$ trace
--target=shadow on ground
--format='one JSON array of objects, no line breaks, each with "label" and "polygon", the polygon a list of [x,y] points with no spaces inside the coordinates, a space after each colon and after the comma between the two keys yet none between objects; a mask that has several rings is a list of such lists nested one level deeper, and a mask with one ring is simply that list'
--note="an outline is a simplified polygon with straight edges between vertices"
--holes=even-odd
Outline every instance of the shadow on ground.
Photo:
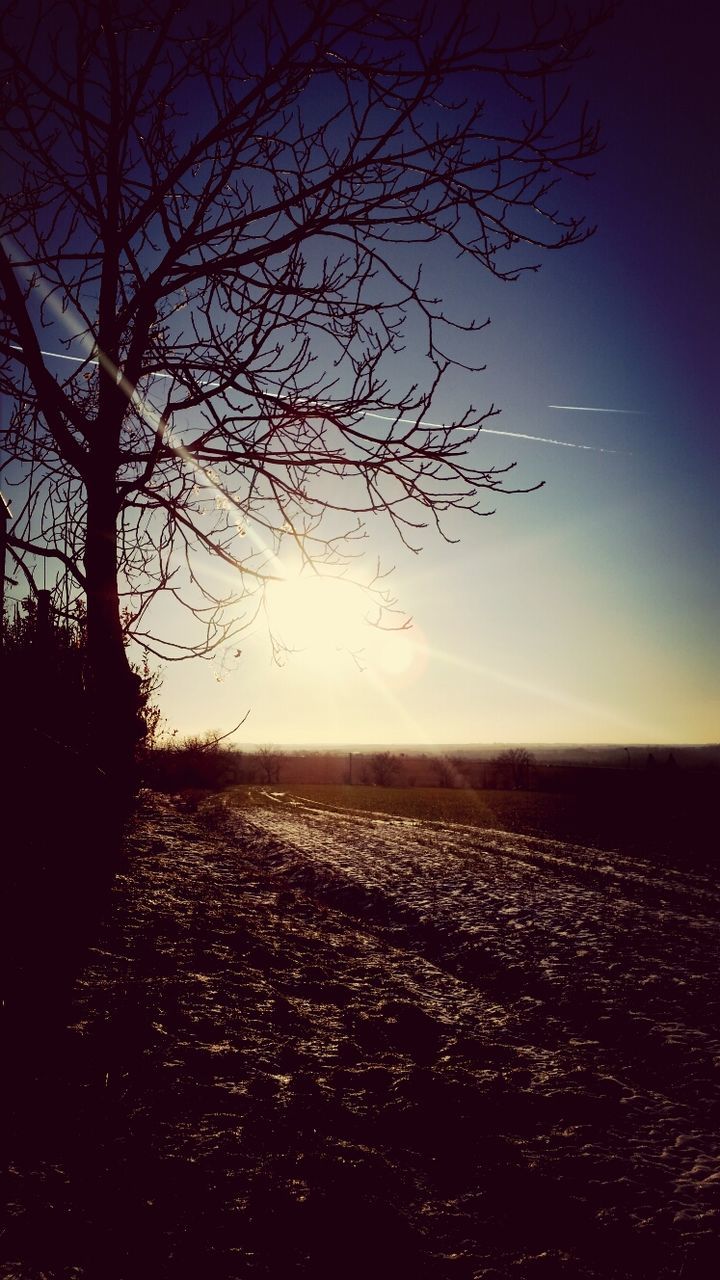
[{"label": "shadow on ground", "polygon": [[[5,1100],[7,1213],[0,1245],[4,1280],[156,1280],[382,1276],[419,1280],[671,1280],[703,1280],[711,1273],[717,1209],[704,1191],[671,1205],[655,1130],[676,1120],[682,1134],[694,1120],[693,1097],[709,1126],[718,1113],[699,1030],[691,1079],[683,1050],[660,1041],[653,1023],[618,986],[607,1008],[593,993],[589,961],[545,978],[530,952],[506,949],[516,932],[492,910],[484,923],[498,930],[497,945],[468,948],[467,937],[451,936],[372,886],[329,872],[257,825],[230,825],[217,809],[202,821],[161,798],[148,796],[133,828],[103,922],[68,1003],[62,1000],[104,893],[102,876],[81,909],[58,875],[56,911],[46,893],[38,962],[20,974],[38,1009],[15,1012]],[[50,960],[66,926],[86,921],[56,979]],[[15,943],[26,957],[34,948],[20,945],[31,914],[15,926]],[[505,896],[517,893],[509,870]]]}]

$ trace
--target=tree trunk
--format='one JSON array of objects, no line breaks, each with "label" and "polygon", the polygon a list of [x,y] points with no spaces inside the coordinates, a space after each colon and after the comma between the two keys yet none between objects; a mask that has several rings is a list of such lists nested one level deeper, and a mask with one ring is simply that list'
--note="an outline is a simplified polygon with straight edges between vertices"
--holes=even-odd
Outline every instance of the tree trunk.
[{"label": "tree trunk", "polygon": [[90,740],[95,761],[111,775],[112,780],[121,785],[131,777],[135,749],[139,736],[139,678],[130,668],[124,643],[121,621],[117,574],[117,507],[114,476],[96,477],[88,486],[87,524],[84,562],[87,585],[87,644],[90,673],[91,715]]}]

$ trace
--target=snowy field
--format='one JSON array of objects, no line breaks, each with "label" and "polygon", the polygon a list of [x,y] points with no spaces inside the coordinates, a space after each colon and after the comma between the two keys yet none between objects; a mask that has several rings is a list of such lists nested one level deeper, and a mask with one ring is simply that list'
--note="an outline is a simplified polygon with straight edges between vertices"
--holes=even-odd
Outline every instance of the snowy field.
[{"label": "snowy field", "polygon": [[704,1280],[714,1272],[720,1185],[718,984],[720,894],[710,877],[533,837],[326,808],[277,789],[259,787],[243,810],[217,799],[197,816],[150,796],[138,818],[99,947],[76,989],[75,1009],[41,1141],[11,1165],[5,1280],[161,1277],[394,1277],[398,1280],[569,1280]]}]

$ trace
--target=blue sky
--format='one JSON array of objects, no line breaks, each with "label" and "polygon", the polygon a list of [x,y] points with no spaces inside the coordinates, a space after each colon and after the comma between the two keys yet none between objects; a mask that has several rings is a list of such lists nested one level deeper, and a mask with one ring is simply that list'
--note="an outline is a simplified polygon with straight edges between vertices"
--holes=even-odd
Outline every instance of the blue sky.
[{"label": "blue sky", "polygon": [[[499,499],[497,514],[487,520],[457,518],[451,530],[461,541],[450,547],[429,534],[420,558],[406,553],[383,527],[372,528],[372,551],[396,566],[393,588],[414,620],[414,653],[397,637],[400,656],[375,668],[305,637],[306,648],[277,668],[260,625],[242,642],[238,661],[166,669],[162,700],[169,722],[183,732],[227,728],[248,708],[252,711],[238,739],[246,742],[713,741],[718,739],[718,455],[714,360],[717,343],[718,256],[715,235],[718,171],[707,20],[698,5],[686,7],[630,1],[595,39],[595,57],[579,72],[576,87],[602,119],[606,149],[596,162],[596,177],[579,195],[598,234],[587,245],[545,258],[542,270],[509,287],[488,279],[478,297],[464,298],[463,270],[446,262],[447,287],[493,325],[477,339],[488,370],[467,387],[459,376],[433,413],[451,418],[469,396],[477,404],[496,403],[504,412],[488,426],[598,447],[599,452],[487,436],[478,446],[493,465],[515,460],[521,483],[546,482],[537,494]],[[611,414],[550,409],[553,404],[630,409],[635,413]]]}]

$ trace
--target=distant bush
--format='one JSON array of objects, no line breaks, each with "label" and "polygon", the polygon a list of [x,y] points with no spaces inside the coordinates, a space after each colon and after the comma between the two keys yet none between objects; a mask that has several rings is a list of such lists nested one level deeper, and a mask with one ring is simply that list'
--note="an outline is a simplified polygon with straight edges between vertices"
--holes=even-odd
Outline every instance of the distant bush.
[{"label": "distant bush", "polygon": [[228,786],[255,781],[257,775],[255,761],[238,750],[223,746],[215,733],[209,733],[202,736],[193,736],[154,748],[147,755],[143,772],[144,779],[148,785],[162,791],[177,791],[194,788],[207,789],[220,789]]}]

